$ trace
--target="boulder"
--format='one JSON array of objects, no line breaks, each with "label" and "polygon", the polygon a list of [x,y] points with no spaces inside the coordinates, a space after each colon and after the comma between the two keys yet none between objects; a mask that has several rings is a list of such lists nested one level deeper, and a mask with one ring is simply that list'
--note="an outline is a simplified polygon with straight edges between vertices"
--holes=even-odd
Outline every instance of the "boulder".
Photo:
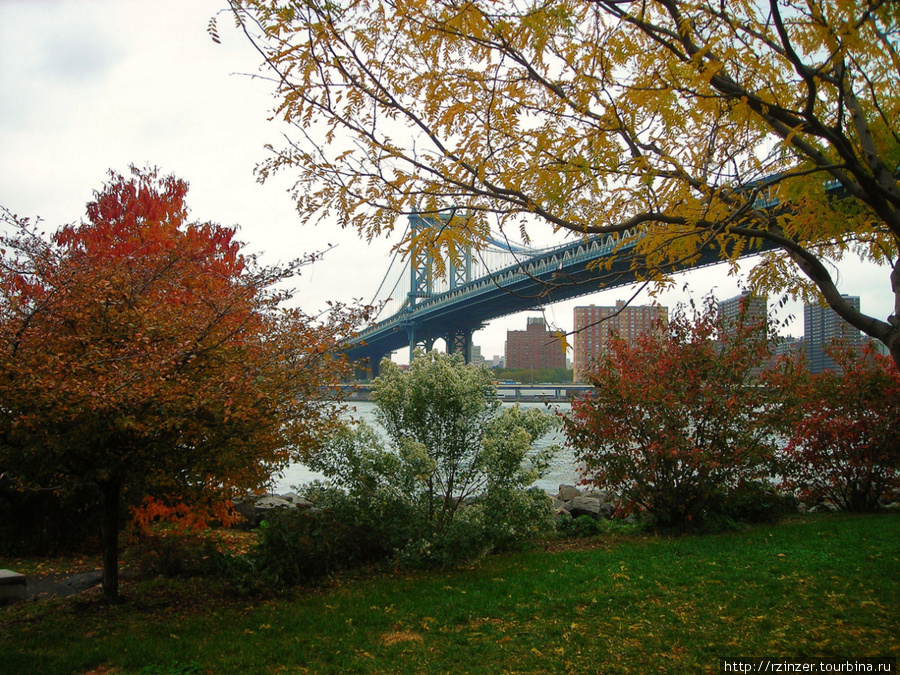
[{"label": "boulder", "polygon": [[293,495],[296,501],[273,494],[257,497],[251,496],[242,500],[235,500],[234,505],[236,511],[246,520],[249,527],[257,527],[272,511],[281,509],[310,508],[312,504],[297,495]]},{"label": "boulder", "polygon": [[0,605],[9,604],[20,601],[26,600],[26,591],[27,581],[26,576],[8,569],[0,569]]},{"label": "boulder", "polygon": [[569,485],[561,484],[556,498],[557,499],[563,502],[568,502],[581,495],[581,490],[573,486]]},{"label": "boulder", "polygon": [[291,503],[294,507],[302,509],[313,507],[313,503],[307,499],[293,492],[289,492],[277,496]]},{"label": "boulder", "polygon": [[601,518],[601,503],[598,497],[587,495],[579,495],[569,502],[567,509],[573,517],[585,515],[595,519]]}]

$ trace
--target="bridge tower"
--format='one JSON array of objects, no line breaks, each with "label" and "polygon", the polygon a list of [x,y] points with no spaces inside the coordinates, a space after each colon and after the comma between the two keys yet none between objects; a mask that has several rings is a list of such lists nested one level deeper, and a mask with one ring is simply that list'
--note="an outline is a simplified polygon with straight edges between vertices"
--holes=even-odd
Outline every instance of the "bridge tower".
[{"label": "bridge tower", "polygon": [[[418,301],[430,298],[434,293],[433,259],[430,253],[423,256],[411,257],[409,266],[410,276],[409,291],[407,295],[406,313],[411,315],[414,311]],[[402,324],[408,334],[410,363],[416,349],[421,348],[428,352],[432,349],[435,338],[421,329],[413,319],[405,319]],[[424,216],[414,213],[409,216],[411,233],[414,238],[418,231],[426,228],[429,224]]]},{"label": "bridge tower", "polygon": [[[448,353],[462,352],[466,364],[470,362],[472,353],[472,334],[481,326],[471,327],[455,327],[445,335],[436,335],[426,331],[413,320],[409,318],[401,324],[408,333],[410,362],[416,349],[420,348],[428,351],[432,349],[435,341],[440,337],[444,338]],[[410,290],[407,295],[406,312],[411,315],[420,301],[430,298],[434,293],[434,259],[430,253],[410,261]],[[458,263],[448,260],[446,265],[450,291],[472,281],[472,259],[471,248],[467,247]],[[455,216],[455,208],[448,212],[424,216],[415,212],[409,216],[410,227],[413,237],[420,230],[433,225],[437,217],[446,224]]]},{"label": "bridge tower", "polygon": [[[472,355],[472,334],[481,326],[473,326],[464,327],[460,326],[453,329],[444,337],[448,353],[462,352],[465,363],[470,363]],[[470,247],[466,247],[460,261],[456,264],[448,259],[449,288],[453,290],[468,283],[472,280],[472,256]]]}]

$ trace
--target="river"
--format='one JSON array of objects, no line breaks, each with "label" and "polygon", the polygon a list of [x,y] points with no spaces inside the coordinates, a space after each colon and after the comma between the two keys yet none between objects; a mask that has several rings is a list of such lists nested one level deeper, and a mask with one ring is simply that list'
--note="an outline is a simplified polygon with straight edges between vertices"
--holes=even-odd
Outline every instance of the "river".
[{"label": "river", "polygon": [[[578,479],[574,457],[571,449],[563,447],[555,457],[546,475],[534,484],[550,494],[557,494],[559,484],[574,485]],[[277,477],[275,483],[275,493],[282,493],[294,490],[298,486],[317,480],[324,479],[323,475],[313,471],[301,464],[294,464],[287,467],[281,476]],[[375,404],[371,402],[354,402],[350,405],[354,408],[353,417],[361,418],[374,427],[380,429],[375,419]],[[538,447],[543,447],[555,443],[563,446],[564,436],[561,430],[556,430],[538,441]],[[522,408],[536,408],[547,409],[544,403],[521,403]],[[568,411],[571,407],[567,402],[552,405],[554,410]],[[502,407],[510,407],[511,403],[504,403]]]}]

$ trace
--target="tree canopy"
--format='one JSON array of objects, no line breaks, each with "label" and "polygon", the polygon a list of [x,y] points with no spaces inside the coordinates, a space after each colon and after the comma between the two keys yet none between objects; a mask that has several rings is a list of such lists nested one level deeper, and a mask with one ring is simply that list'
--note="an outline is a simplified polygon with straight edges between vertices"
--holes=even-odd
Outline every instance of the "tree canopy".
[{"label": "tree canopy", "polygon": [[210,511],[240,491],[260,488],[278,470],[313,444],[316,434],[335,422],[327,403],[328,389],[347,373],[348,367],[335,353],[361,314],[340,306],[318,322],[297,310],[280,309],[290,293],[277,286],[315,258],[310,256],[281,267],[265,267],[243,252],[232,228],[188,220],[187,182],[149,170],[132,169],[131,177],[110,172],[110,180],[87,206],[87,222],[63,227],[48,238],[29,222],[4,211],[0,292],[0,473],[16,490],[51,490],[62,497],[75,488],[93,487],[104,512],[104,596],[113,601],[117,594],[117,538],[123,502],[134,507],[146,496]]},{"label": "tree canopy", "polygon": [[[527,238],[538,222],[574,235],[609,234],[638,244],[628,254],[639,277],[658,283],[698,259],[705,247],[716,247],[733,268],[740,254],[764,249],[749,277],[756,292],[780,291],[808,299],[824,299],[844,320],[887,345],[900,369],[900,185],[900,9],[896,3],[874,0],[687,2],[680,0],[367,0],[284,3],[277,0],[229,0],[234,18],[261,52],[278,91],[277,115],[297,126],[298,134],[259,168],[262,179],[279,170],[295,172],[298,209],[306,218],[334,217],[370,237],[392,228],[398,214],[458,208],[451,222],[403,242],[414,254],[442,247],[453,260],[463,245],[485,245],[492,221]],[[895,300],[891,317],[868,316],[841,297],[832,264],[849,254],[890,266],[882,286]]]}]

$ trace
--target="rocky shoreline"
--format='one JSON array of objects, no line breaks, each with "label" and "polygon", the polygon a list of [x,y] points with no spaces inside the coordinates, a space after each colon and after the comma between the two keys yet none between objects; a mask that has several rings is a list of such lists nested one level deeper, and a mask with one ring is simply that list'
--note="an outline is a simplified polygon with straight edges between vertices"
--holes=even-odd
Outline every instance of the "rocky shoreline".
[{"label": "rocky shoreline", "polygon": [[[612,491],[593,489],[583,489],[567,484],[560,484],[556,493],[552,494],[554,517],[561,518],[586,516],[595,519],[612,519],[621,515],[625,522],[637,522],[637,516],[634,512],[626,514],[620,499]],[[288,492],[281,494],[268,494],[235,501],[235,508],[246,521],[248,527],[257,527],[272,510],[285,509],[315,509],[315,504],[294,492]],[[814,505],[797,502],[797,513],[833,512],[839,510],[835,505],[826,502]],[[895,499],[883,502],[882,508],[889,510],[900,510],[900,494],[894,494]]]},{"label": "rocky shoreline", "polygon": [[[617,497],[608,491],[592,489],[584,490],[572,485],[560,484],[556,494],[552,495],[554,515],[558,518],[586,516],[595,519],[610,519],[621,512],[621,504]],[[247,527],[257,527],[270,512],[282,509],[315,509],[315,504],[294,492],[288,492],[280,494],[271,493],[259,496],[251,496],[234,502],[236,511],[245,519]],[[625,520],[633,520],[636,518],[632,515]]]}]

